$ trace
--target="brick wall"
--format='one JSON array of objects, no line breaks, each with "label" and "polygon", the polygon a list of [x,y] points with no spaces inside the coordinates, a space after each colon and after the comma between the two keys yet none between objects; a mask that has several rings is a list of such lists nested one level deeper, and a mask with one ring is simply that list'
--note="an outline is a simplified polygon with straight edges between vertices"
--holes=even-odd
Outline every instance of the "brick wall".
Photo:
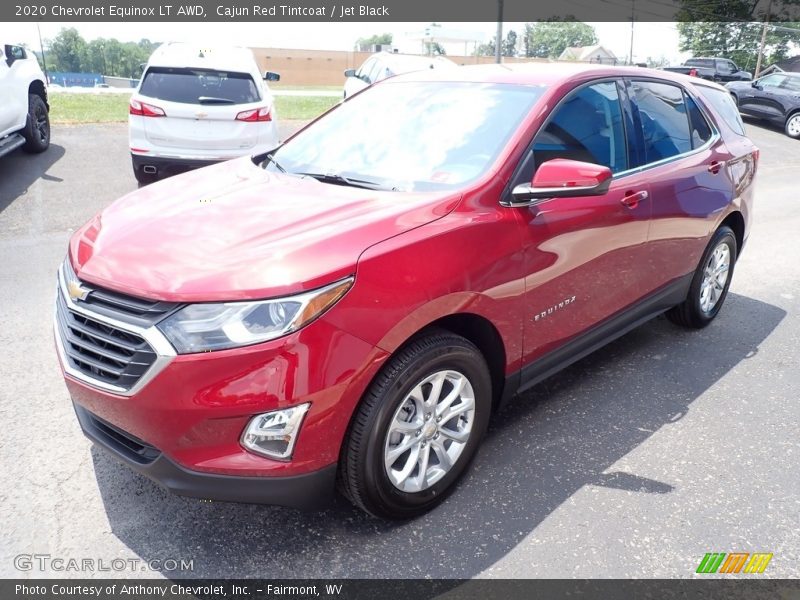
[{"label": "brick wall", "polygon": [[[252,48],[261,72],[268,70],[281,74],[280,84],[290,86],[340,86],[344,84],[343,70],[359,67],[372,53],[368,52],[308,50],[269,48]],[[453,55],[446,57],[458,64],[488,64],[494,62],[494,57],[457,56]],[[542,63],[542,59],[503,58],[506,63],[538,61]]]}]

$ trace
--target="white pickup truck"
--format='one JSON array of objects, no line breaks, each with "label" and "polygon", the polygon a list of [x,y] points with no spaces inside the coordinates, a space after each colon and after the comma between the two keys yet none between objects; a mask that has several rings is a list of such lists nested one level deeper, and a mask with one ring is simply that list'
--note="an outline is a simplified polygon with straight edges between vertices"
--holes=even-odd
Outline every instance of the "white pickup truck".
[{"label": "white pickup truck", "polygon": [[49,147],[50,139],[49,106],[47,100],[47,90],[44,76],[34,55],[21,46],[0,43],[0,157],[21,146],[25,151],[36,153],[43,152]]}]

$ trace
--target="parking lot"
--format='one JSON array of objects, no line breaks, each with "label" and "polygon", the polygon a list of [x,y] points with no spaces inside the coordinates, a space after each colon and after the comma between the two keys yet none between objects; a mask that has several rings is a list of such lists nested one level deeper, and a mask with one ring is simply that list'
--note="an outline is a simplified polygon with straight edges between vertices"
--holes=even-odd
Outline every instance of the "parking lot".
[{"label": "parking lot", "polygon": [[[66,559],[193,560],[193,570],[164,573],[171,577],[392,577],[403,578],[540,577],[691,577],[706,552],[774,552],[764,577],[800,577],[800,403],[800,244],[800,143],[750,121],[747,131],[761,149],[754,230],[737,268],[729,298],[719,318],[704,331],[685,331],[658,318],[540,385],[496,416],[472,469],[455,493],[432,513],[409,523],[388,523],[369,518],[340,499],[324,513],[305,513],[275,507],[204,502],[172,496],[92,447],[80,431],[59,371],[51,334],[54,277],[71,233],[99,209],[137,187],[130,168],[125,125],[55,126],[50,150],[34,157],[17,151],[0,160],[0,345],[0,416],[4,425],[0,440],[0,516],[4,531],[0,563],[1,576],[108,576],[108,572],[17,571],[13,558],[20,554],[48,554]],[[117,574],[128,576],[162,576],[132,567]],[[284,135],[300,123],[285,123]]]}]

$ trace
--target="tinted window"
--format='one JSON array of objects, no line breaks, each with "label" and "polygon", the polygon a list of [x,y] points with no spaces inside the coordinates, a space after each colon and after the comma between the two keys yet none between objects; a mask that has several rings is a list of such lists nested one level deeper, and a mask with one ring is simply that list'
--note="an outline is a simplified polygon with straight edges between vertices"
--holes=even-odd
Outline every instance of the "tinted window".
[{"label": "tinted window", "polygon": [[758,80],[758,84],[763,87],[779,87],[784,82],[787,77],[784,75],[777,74],[773,74],[765,77]]},{"label": "tinted window", "polygon": [[709,87],[702,85],[698,85],[697,88],[701,93],[702,97],[708,102],[730,128],[737,133],[744,135],[744,127],[735,103],[727,91]]},{"label": "tinted window", "polygon": [[[495,161],[543,91],[544,87],[490,84],[405,82],[389,80],[351,98],[299,133],[274,153],[278,162],[290,173],[338,174],[353,179],[365,180],[402,191],[418,191],[452,189],[483,175]],[[274,163],[268,162],[264,167],[275,170]]]},{"label": "tinted window", "polygon": [[800,77],[794,77],[788,76],[781,86],[783,90],[784,89],[793,92],[800,92]]},{"label": "tinted window", "polygon": [[692,147],[696,148],[700,147],[708,141],[712,136],[712,131],[706,119],[693,99],[687,95],[685,99],[689,118],[689,122],[691,134]]},{"label": "tinted window", "polygon": [[619,97],[616,82],[604,82],[581,88],[561,104],[544,130],[537,134],[533,147],[535,164],[539,165],[543,162],[556,158],[565,158],[608,166],[614,173],[628,169],[626,143]]},{"label": "tinted window", "polygon": [[202,103],[205,97],[207,104],[213,101],[232,104],[242,104],[260,101],[259,92],[251,76],[245,73],[236,73],[202,69],[169,68],[151,67],[145,75],[139,92],[143,95],[171,102],[195,104]]},{"label": "tinted window", "polygon": [[681,88],[669,84],[639,81],[632,82],[633,97],[639,111],[644,139],[645,162],[650,163],[677,155],[689,151],[692,147],[690,139],[689,122]]}]

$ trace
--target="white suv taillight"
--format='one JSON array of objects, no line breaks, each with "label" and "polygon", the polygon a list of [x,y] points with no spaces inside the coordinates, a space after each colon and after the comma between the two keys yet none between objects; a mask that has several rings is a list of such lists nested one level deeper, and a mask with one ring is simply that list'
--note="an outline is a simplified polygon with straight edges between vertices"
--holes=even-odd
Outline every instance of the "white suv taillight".
[{"label": "white suv taillight", "polygon": [[166,117],[165,112],[162,108],[135,100],[136,99],[131,99],[129,105],[129,114],[147,117]]},{"label": "white suv taillight", "polygon": [[240,112],[236,116],[236,120],[248,122],[259,122],[270,121],[272,120],[270,107],[263,107]]}]

